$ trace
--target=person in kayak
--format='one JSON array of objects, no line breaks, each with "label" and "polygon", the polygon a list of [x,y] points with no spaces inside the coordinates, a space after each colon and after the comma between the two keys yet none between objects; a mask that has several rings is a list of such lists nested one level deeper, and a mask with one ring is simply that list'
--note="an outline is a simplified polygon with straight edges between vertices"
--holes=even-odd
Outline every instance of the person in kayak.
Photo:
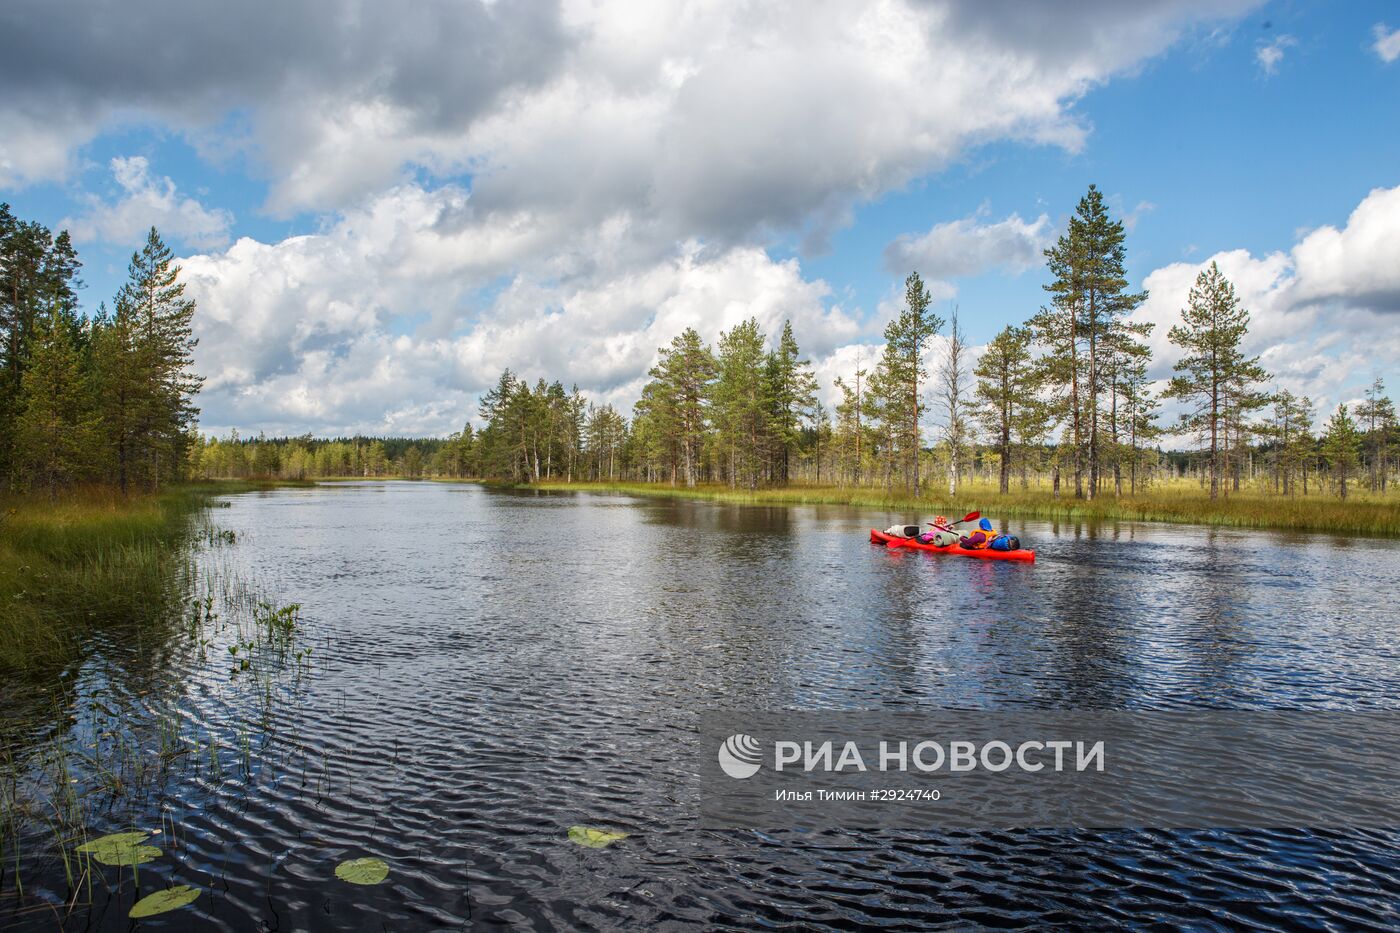
[{"label": "person in kayak", "polygon": [[980,550],[988,547],[997,535],[992,524],[989,519],[983,518],[979,521],[978,528],[971,533],[960,538],[958,543],[962,547],[969,550]]}]

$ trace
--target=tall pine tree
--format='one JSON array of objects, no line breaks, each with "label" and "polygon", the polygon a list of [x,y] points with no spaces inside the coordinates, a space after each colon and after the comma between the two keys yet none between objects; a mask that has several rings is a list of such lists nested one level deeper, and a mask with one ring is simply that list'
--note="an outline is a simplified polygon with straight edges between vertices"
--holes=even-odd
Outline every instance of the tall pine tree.
[{"label": "tall pine tree", "polygon": [[1182,424],[1206,439],[1209,458],[1211,499],[1219,498],[1222,473],[1221,464],[1232,401],[1268,377],[1256,358],[1246,357],[1240,349],[1249,324],[1249,312],[1242,307],[1233,286],[1213,261],[1197,278],[1182,314],[1182,323],[1172,327],[1168,335],[1171,342],[1185,351],[1185,356],[1175,364],[1176,375],[1172,379],[1164,396],[1182,400],[1190,407],[1182,416]]},{"label": "tall pine tree", "polygon": [[22,379],[24,405],[16,421],[15,440],[16,473],[26,479],[28,487],[46,490],[51,499],[56,499],[60,491],[86,476],[90,470],[95,422],[88,383],[82,371],[80,355],[68,322],[61,313],[53,313],[34,341]]},{"label": "tall pine tree", "polygon": [[929,340],[943,327],[944,320],[930,310],[931,298],[918,273],[913,271],[906,279],[905,304],[897,318],[888,324],[884,333],[886,344],[871,385],[872,393],[878,396],[880,415],[890,447],[889,456],[902,462],[905,482],[915,497],[919,496],[921,439],[922,387],[928,373],[924,363],[924,352]]},{"label": "tall pine tree", "polygon": [[173,255],[152,226],[143,248],[132,256],[126,282],[117,295],[112,320],[103,322],[94,335],[94,363],[100,385],[107,445],[113,452],[118,483],[124,492],[134,483],[152,489],[183,475],[192,439],[191,432],[198,410],[193,400],[204,380],[193,372],[193,351],[198,342],[193,335],[194,300],[187,297]]}]

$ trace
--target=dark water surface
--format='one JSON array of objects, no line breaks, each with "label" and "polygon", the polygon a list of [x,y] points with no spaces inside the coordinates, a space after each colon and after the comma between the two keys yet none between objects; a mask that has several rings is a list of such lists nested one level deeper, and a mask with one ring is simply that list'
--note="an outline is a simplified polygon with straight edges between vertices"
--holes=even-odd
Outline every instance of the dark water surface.
[{"label": "dark water surface", "polygon": [[[1394,928],[1400,908],[1400,832],[1216,831],[905,833],[710,832],[699,829],[693,729],[705,709],[1155,709],[1199,707],[1378,709],[1400,706],[1400,642],[1395,633],[1400,546],[1391,541],[1127,524],[1095,528],[1013,521],[1008,526],[1040,552],[1036,565],[987,563],[871,547],[865,529],[915,517],[833,507],[762,508],[578,494],[517,494],[467,486],[379,482],[237,496],[213,517],[238,543],[200,552],[207,569],[302,605],[298,640],[312,655],[258,681],[231,675],[224,632],[203,653],[99,644],[77,679],[81,696],[144,709],[171,708],[193,734],[230,734],[219,769],[177,768],[134,820],[139,827],[166,826],[164,857],[140,868],[141,894],[175,882],[204,888],[194,906],[147,923],[167,929],[671,928],[1206,927]],[[112,870],[68,928],[123,929],[136,889]],[[354,888],[332,877],[338,861],[368,854],[390,864],[384,885]],[[631,838],[596,851],[566,841],[575,823],[629,832]],[[62,867],[54,863],[30,881],[29,898],[64,898]],[[53,930],[56,914],[28,907],[12,923]],[[104,833],[132,826],[115,807]]]}]

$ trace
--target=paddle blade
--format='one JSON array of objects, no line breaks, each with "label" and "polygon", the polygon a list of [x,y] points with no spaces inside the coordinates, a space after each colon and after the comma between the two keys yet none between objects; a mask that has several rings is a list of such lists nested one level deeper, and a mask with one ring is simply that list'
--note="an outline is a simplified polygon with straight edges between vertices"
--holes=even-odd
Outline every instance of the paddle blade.
[{"label": "paddle blade", "polygon": [[973,511],[960,520],[959,524],[974,521],[980,518],[980,511]]}]

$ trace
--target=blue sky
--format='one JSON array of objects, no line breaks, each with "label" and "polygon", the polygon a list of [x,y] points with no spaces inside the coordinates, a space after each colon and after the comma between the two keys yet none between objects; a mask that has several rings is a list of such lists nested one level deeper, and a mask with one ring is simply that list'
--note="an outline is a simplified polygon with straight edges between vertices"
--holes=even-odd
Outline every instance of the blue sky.
[{"label": "blue sky", "polygon": [[[406,17],[352,36],[325,36],[314,4],[287,4],[276,37],[259,36],[260,21],[188,24],[192,60],[205,48],[209,77],[186,79],[102,46],[73,48],[71,70],[24,75],[0,107],[0,194],[22,216],[73,227],[84,263],[86,307],[114,294],[145,225],[158,224],[181,255],[202,308],[207,429],[441,432],[458,427],[501,365],[578,383],[600,401],[631,404],[656,348],[685,325],[711,337],[751,312],[771,331],[790,316],[827,381],[872,352],[914,252],[891,258],[892,244],[946,224],[928,273],[944,312],[956,301],[974,344],[1031,315],[1042,300],[1043,267],[1023,260],[1057,231],[1090,182],[1130,224],[1129,270],[1135,284],[1158,282],[1144,317],[1168,326],[1197,264],[1225,256],[1261,321],[1256,346],[1287,383],[1331,405],[1395,369],[1396,346],[1366,338],[1399,314],[1400,221],[1372,189],[1400,189],[1400,62],[1394,53],[1400,10],[1391,3],[1201,3],[1168,0],[1131,9],[1067,3],[1042,23],[1004,25],[980,5],[831,5],[832,22],[790,29],[718,6],[678,9],[645,21],[630,7],[430,5],[437,27]],[[41,48],[56,24],[43,4],[23,2],[10,12],[9,42]],[[482,65],[446,41],[458,27],[482,38]],[[130,70],[130,75],[83,76],[79,57]],[[1309,232],[1332,226],[1343,254]],[[689,17],[692,42],[670,26]],[[1365,204],[1367,227],[1347,222]]]},{"label": "blue sky", "polygon": [[[1137,282],[1159,265],[1241,247],[1259,255],[1292,246],[1297,229],[1340,224],[1372,188],[1400,184],[1400,68],[1371,53],[1372,28],[1388,10],[1400,25],[1400,9],[1385,3],[1269,4],[1239,22],[1228,36],[1196,38],[1143,65],[1140,74],[1119,78],[1088,93],[1073,109],[1093,127],[1082,152],[1004,142],[976,148],[940,174],[921,180],[856,211],[856,222],[835,237],[830,253],[804,260],[805,271],[850,289],[866,307],[900,282],[882,266],[883,247],[900,234],[985,210],[997,220],[1015,211],[1028,220],[1045,211],[1060,226],[1090,182],[1107,192],[1120,218],[1145,203],[1130,236],[1129,265]],[[1043,299],[1045,277],[1038,267],[1013,277],[996,270],[959,282],[959,302],[965,313],[978,315],[968,330],[973,339],[988,340],[1001,325],[1023,321]],[[1270,75],[1256,60],[1258,48],[1281,35],[1299,37]]]}]

